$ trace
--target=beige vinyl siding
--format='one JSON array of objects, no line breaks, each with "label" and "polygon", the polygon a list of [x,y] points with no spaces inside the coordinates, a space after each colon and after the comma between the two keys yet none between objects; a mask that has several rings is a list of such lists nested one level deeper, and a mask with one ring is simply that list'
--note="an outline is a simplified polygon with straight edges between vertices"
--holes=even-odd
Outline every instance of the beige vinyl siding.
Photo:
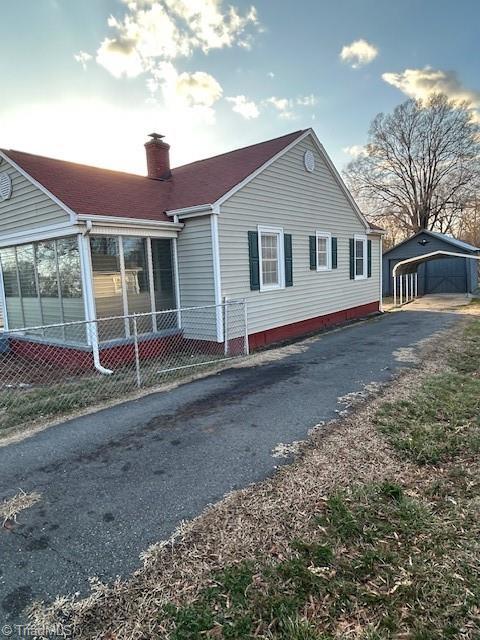
[{"label": "beige vinyl siding", "polygon": [[[180,297],[180,304],[182,308],[215,305],[215,293],[213,269],[212,237],[211,232],[211,217],[208,215],[184,220],[185,226],[179,234],[177,246],[178,254]],[[216,339],[216,317],[214,308],[182,313],[182,325],[186,337],[202,339]]]},{"label": "beige vinyl siding", "polygon": [[10,199],[5,201],[0,201],[0,238],[22,232],[34,230],[40,227],[65,224],[70,221],[69,215],[37,187],[35,186],[6,161],[2,159],[0,166],[0,173],[6,172],[10,175],[12,182],[12,195]]},{"label": "beige vinyl siding", "polygon": [[[372,277],[364,280],[349,280],[349,239],[356,234],[365,234],[365,228],[326,164],[321,157],[311,137],[307,137],[266,169],[222,205],[219,220],[220,257],[222,280],[222,295],[228,298],[246,298],[248,302],[249,334],[365,304],[379,300],[380,240],[372,235]],[[293,268],[293,287],[269,291],[251,291],[249,276],[248,231],[256,231],[258,225],[277,226],[292,236]],[[316,231],[330,232],[338,241],[338,268],[330,271],[311,271],[309,267],[309,236],[314,236]],[[315,157],[315,171],[309,174],[304,168],[303,157],[306,150],[311,150]]]}]

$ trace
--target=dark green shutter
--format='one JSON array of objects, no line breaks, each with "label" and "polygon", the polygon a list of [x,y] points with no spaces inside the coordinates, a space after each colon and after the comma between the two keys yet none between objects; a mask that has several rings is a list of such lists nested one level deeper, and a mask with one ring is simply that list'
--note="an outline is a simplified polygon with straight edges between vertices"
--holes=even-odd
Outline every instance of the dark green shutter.
[{"label": "dark green shutter", "polygon": [[259,290],[260,288],[259,267],[260,269],[259,260],[258,237],[258,233],[254,231],[249,231],[248,234],[249,259],[250,279],[250,290]]},{"label": "dark green shutter", "polygon": [[350,237],[349,241],[349,245],[350,257],[349,255],[350,263],[350,279],[355,279],[355,248],[354,239]]},{"label": "dark green shutter", "polygon": [[367,277],[371,278],[372,274],[372,242],[369,238],[367,241]]},{"label": "dark green shutter", "polygon": [[332,269],[337,269],[337,238],[332,236],[331,241],[332,262]]},{"label": "dark green shutter", "polygon": [[284,234],[284,251],[285,273],[285,286],[288,287],[293,286],[293,266],[292,243],[292,234]]},{"label": "dark green shutter", "polygon": [[309,242],[310,264],[310,270],[316,270],[317,266],[316,251],[316,236],[309,236]]}]

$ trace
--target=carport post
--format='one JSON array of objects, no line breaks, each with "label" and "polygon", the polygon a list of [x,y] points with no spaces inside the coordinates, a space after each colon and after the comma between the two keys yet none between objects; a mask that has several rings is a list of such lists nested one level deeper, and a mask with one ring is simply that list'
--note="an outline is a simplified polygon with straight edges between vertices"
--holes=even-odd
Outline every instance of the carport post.
[{"label": "carport post", "polygon": [[408,274],[405,274],[405,300],[407,304],[409,301],[409,279]]},{"label": "carport post", "polygon": [[412,300],[413,300],[415,296],[414,293],[414,282],[413,273],[411,273],[410,276],[410,287]]},{"label": "carport post", "polygon": [[394,301],[394,307],[398,306],[397,305],[397,277],[395,274],[393,277],[393,283]]},{"label": "carport post", "polygon": [[399,278],[400,292],[400,306],[402,306],[403,302],[403,278],[401,274]]},{"label": "carport post", "polygon": [[419,271],[415,272],[415,297],[418,297],[418,272]]}]

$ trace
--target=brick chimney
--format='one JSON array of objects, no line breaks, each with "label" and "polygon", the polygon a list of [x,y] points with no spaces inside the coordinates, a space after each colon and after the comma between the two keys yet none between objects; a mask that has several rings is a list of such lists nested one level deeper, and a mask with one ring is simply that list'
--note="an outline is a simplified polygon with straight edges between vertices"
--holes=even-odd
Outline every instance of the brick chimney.
[{"label": "brick chimney", "polygon": [[162,180],[166,180],[171,177],[169,153],[170,145],[162,141],[163,135],[153,133],[148,135],[152,139],[145,143],[147,162],[147,167],[148,177],[152,179]]}]

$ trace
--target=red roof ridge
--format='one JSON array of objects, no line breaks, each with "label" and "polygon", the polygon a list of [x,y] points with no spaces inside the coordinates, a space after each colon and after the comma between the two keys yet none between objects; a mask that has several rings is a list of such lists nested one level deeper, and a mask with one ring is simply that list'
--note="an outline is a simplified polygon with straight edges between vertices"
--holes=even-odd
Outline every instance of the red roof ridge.
[{"label": "red roof ridge", "polygon": [[[134,177],[150,179],[145,175],[119,170],[111,169],[94,165],[56,158],[40,154],[36,154],[16,149],[10,149],[0,148],[0,150],[8,156],[10,152],[17,154],[26,155],[35,158],[39,158],[55,162],[63,163],[80,167],[99,170],[117,174],[122,174]],[[255,143],[210,156],[177,166],[172,168],[172,173],[176,170],[192,166],[199,163],[229,155],[233,153],[238,152],[280,140],[283,138],[304,134],[309,129],[304,129],[288,133],[259,143]]]},{"label": "red roof ridge", "polygon": [[111,169],[94,165],[87,164],[53,157],[40,154],[35,154],[28,152],[15,149],[8,149],[0,148],[0,151],[9,156],[10,153],[20,154],[24,156],[29,156],[33,158],[39,158],[54,162],[58,162],[85,168],[98,170],[102,171],[106,171],[111,173],[129,175],[127,176],[142,178],[146,178],[148,176],[120,170]]}]

